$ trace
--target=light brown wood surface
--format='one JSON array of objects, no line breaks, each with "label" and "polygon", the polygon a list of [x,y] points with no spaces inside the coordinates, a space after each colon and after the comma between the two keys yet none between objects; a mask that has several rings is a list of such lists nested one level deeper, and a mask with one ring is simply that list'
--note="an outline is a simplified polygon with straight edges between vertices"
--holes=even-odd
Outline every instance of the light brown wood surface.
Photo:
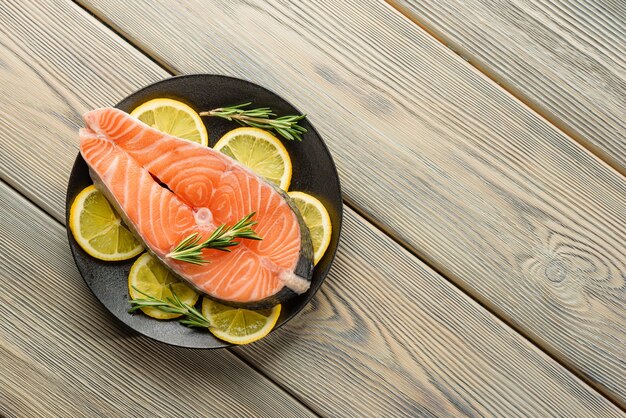
[{"label": "light brown wood surface", "polygon": [[167,346],[136,335],[116,322],[92,295],[77,271],[70,253],[64,226],[0,182],[0,207],[4,216],[0,231],[0,307],[0,409],[1,415],[36,416],[200,416],[314,416],[309,410],[279,387],[228,351],[190,350]]},{"label": "light brown wood surface", "polygon": [[90,293],[77,271],[70,253],[64,226],[49,216],[63,222],[65,191],[70,168],[77,152],[76,133],[81,111],[97,105],[108,104],[146,83],[168,75],[122,41],[72,3],[58,1],[44,9],[37,4],[5,4],[0,9],[0,108],[0,176],[47,211],[43,213],[2,185],[0,203],[2,218],[0,232],[0,416],[152,416],[275,415],[307,416],[312,414],[305,406],[228,351],[198,351],[174,348],[139,337],[118,324]]},{"label": "light brown wood surface", "polygon": [[[620,416],[617,408],[373,227],[348,208],[340,254],[322,291],[303,314],[261,344],[234,351],[315,411],[330,415],[470,415],[489,414],[515,416],[531,410],[541,415]],[[127,397],[138,397],[144,386],[157,381],[167,370],[179,391],[190,376],[198,389],[211,392],[203,400],[225,397],[217,406],[208,401],[199,406],[191,394],[180,395],[180,401],[213,412],[240,400],[248,408],[265,401],[263,388],[256,394],[258,381],[266,382],[226,352],[187,351],[163,346],[123,332],[91,297],[73,265],[62,226],[5,187],[0,187],[0,201],[7,220],[0,228],[0,242],[7,250],[2,252],[3,311],[0,332],[14,334],[0,339],[8,365],[25,379],[2,392],[9,411],[48,412],[51,404],[70,414],[81,413],[83,404],[104,414],[119,407],[126,413],[141,413],[143,405],[126,405]],[[96,89],[84,100],[84,87],[107,75],[99,72],[104,64],[159,76],[157,65],[136,53],[117,55],[124,42],[82,12],[59,0],[50,9],[30,8],[26,21],[15,20],[17,7],[8,9],[13,20],[0,13],[3,35],[0,103],[8,110],[8,99],[22,104],[0,128],[2,139],[2,177],[57,219],[63,221],[63,198],[69,167],[75,156],[75,144],[80,112],[94,106],[109,104],[110,96],[125,95],[128,85],[111,83],[103,95]],[[57,300],[69,296],[83,307],[81,313],[63,311]],[[62,15],[70,37],[44,21]],[[28,391],[33,381],[51,382],[37,403],[38,393]],[[45,138],[46,159],[37,159],[42,150],[32,146],[31,137]],[[19,248],[35,257],[29,264],[10,255]],[[81,405],[68,405],[67,398],[77,391],[78,381],[81,385]],[[124,373],[143,376],[132,389],[123,379]],[[18,39],[12,32],[11,22],[28,26]],[[37,332],[23,334],[16,319],[20,318]],[[44,276],[38,292],[31,292],[33,277]],[[40,83],[43,68],[55,77]],[[80,65],[73,65],[71,57],[85,53]],[[68,352],[73,362],[54,362]],[[150,394],[169,402],[168,395],[158,391]],[[107,368],[112,364],[122,368],[118,375]],[[96,394],[102,394],[103,409],[98,409]],[[199,371],[191,367],[198,364],[212,365]],[[45,237],[40,243],[29,238],[39,234]],[[277,388],[276,402],[286,402]],[[53,313],[44,317],[34,317],[38,311]],[[53,49],[56,62],[44,54]],[[33,88],[14,89],[16,82]],[[130,370],[130,363],[140,363],[137,369]],[[277,408],[276,415],[288,413]],[[88,326],[97,322],[97,330]],[[228,386],[237,382],[238,389]]]},{"label": "light brown wood surface", "polygon": [[[260,344],[238,352],[314,410],[327,416],[441,416],[476,415],[523,416],[522,410],[542,416],[620,416],[617,408],[428,269],[349,210],[342,253],[324,289],[302,315]],[[0,410],[8,415],[46,415],[165,416],[229,415],[304,416],[309,412],[228,351],[188,350],[166,346],[136,335],[116,323],[91,294],[77,272],[68,248],[65,228],[5,185],[0,183],[0,206],[7,222],[0,225],[0,243],[6,250],[0,253],[0,342],[2,373],[0,377]],[[29,264],[14,256],[17,251],[30,254]],[[397,280],[400,276],[412,278],[410,285]],[[388,295],[394,295],[395,304],[387,305]]]},{"label": "light brown wood surface", "polygon": [[626,176],[626,24],[626,3],[622,1],[543,0],[495,2],[487,0],[420,1],[410,0],[389,0],[388,2],[425,28],[453,50],[575,138]]},{"label": "light brown wood surface", "polygon": [[[0,128],[5,132],[21,132],[20,141],[10,141],[0,137],[0,176],[12,186],[18,178],[22,181],[20,191],[59,220],[64,220],[65,195],[66,183],[73,161],[66,156],[78,153],[78,141],[55,141],[56,137],[74,138],[76,127],[82,123],[80,115],[86,110],[117,103],[120,99],[142,86],[170,75],[155,65],[145,66],[145,56],[109,32],[98,27],[100,23],[86,15],[79,7],[60,2],[51,3],[46,9],[32,3],[4,2],[0,10],[0,67],[2,74],[0,80],[2,92],[0,114]],[[39,100],[40,95],[53,98],[56,104],[54,108],[49,108],[49,100]],[[34,168],[49,167],[44,177]],[[68,84],[76,91],[70,96],[64,90]],[[66,45],[75,39],[82,41],[79,45]],[[48,196],[44,202],[39,196]],[[98,46],[93,51],[91,45]]]},{"label": "light brown wood surface", "polygon": [[83,4],[159,62],[177,72],[215,72],[250,79],[279,93],[305,111],[327,142],[338,165],[347,201],[375,224],[405,244],[426,261],[545,350],[624,406],[626,397],[626,315],[625,311],[626,243],[626,180],[619,174],[509,94],[394,9],[380,1],[228,2],[192,1],[182,9],[167,1],[154,1],[149,9],[126,1],[83,0]]}]

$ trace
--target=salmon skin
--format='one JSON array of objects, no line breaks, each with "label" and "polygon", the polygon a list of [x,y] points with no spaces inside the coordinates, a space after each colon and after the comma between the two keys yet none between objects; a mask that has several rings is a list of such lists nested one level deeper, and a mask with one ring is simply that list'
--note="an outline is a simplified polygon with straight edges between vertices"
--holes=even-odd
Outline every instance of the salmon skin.
[{"label": "salmon skin", "polygon": [[[94,184],[116,209],[126,224],[141,241],[144,247],[168,267],[173,273],[213,299],[234,306],[265,309],[309,290],[313,268],[313,252],[309,232],[293,202],[284,192],[229,157],[210,148],[165,134],[114,108],[101,108],[84,114],[86,128],[80,129],[80,152],[89,167]],[[242,239],[228,252],[211,249],[201,250],[207,264],[197,265],[166,257],[185,237],[197,232],[204,241],[220,224],[232,225],[251,212],[255,212],[255,232],[263,239],[259,241]]]}]

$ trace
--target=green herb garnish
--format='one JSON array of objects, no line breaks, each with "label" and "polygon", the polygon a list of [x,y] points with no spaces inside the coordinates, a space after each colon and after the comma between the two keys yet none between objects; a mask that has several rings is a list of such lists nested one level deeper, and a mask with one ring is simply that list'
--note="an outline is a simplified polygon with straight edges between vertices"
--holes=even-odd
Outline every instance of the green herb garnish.
[{"label": "green herb garnish", "polygon": [[208,239],[201,243],[199,233],[193,233],[181,241],[166,257],[181,261],[201,265],[209,262],[202,257],[201,249],[210,248],[223,251],[230,251],[230,247],[240,244],[234,239],[239,238],[257,240],[262,240],[251,228],[258,223],[250,219],[256,214],[252,212],[240,220],[233,227],[228,227],[224,224],[217,228]]},{"label": "green herb garnish", "polygon": [[271,118],[277,115],[269,108],[265,107],[253,109],[242,109],[253,103],[249,102],[233,106],[218,108],[209,111],[199,112],[200,116],[214,116],[223,118],[229,120],[234,120],[240,124],[269,130],[273,130],[288,140],[294,140],[302,141],[301,135],[308,131],[297,123],[307,115],[291,115],[275,118]]},{"label": "green herb garnish", "polygon": [[178,298],[170,283],[169,289],[173,295],[165,300],[158,299],[144,292],[143,292],[133,285],[133,289],[145,296],[147,298],[134,299],[130,301],[132,308],[127,312],[132,313],[144,307],[150,307],[158,309],[165,312],[176,314],[180,314],[185,317],[179,320],[180,323],[189,327],[209,328],[212,324],[208,319],[192,306],[184,303]]}]

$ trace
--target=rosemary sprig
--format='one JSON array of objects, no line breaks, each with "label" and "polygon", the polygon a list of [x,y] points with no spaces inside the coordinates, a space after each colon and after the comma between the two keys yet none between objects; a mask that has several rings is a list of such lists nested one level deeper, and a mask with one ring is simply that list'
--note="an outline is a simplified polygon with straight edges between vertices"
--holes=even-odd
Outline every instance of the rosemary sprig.
[{"label": "rosemary sprig", "polygon": [[127,312],[132,313],[144,307],[152,307],[168,313],[180,314],[185,317],[179,320],[180,323],[189,327],[193,327],[208,328],[212,326],[211,322],[197,310],[192,306],[184,303],[178,298],[170,283],[169,288],[173,296],[166,299],[167,300],[158,299],[144,292],[134,286],[132,287],[147,298],[134,299],[130,301],[132,308]]},{"label": "rosemary sprig", "polygon": [[201,249],[210,248],[225,251],[230,251],[230,247],[238,245],[236,238],[259,240],[263,239],[254,232],[252,227],[258,223],[250,219],[256,214],[253,212],[243,218],[231,227],[224,225],[219,226],[211,235],[208,239],[201,243],[199,233],[192,233],[180,242],[166,257],[181,261],[201,265],[209,262],[202,257]]},{"label": "rosemary sprig", "polygon": [[274,130],[283,137],[289,140],[296,140],[301,141],[303,133],[308,131],[297,123],[307,115],[291,115],[275,118],[271,118],[277,115],[269,108],[265,107],[253,109],[243,109],[253,103],[249,102],[233,106],[218,108],[208,111],[200,112],[200,116],[214,116],[223,118],[229,120],[234,120],[242,125],[246,125],[269,130]]}]

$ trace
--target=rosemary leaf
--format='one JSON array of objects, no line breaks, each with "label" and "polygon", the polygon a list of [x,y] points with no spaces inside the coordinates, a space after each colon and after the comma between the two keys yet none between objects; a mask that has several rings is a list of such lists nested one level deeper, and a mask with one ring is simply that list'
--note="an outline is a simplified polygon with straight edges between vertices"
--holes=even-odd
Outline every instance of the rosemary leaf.
[{"label": "rosemary leaf", "polygon": [[133,286],[136,291],[146,296],[146,298],[134,299],[130,301],[131,307],[128,312],[133,313],[144,307],[152,307],[168,313],[180,314],[184,317],[178,321],[182,324],[191,327],[195,327],[208,328],[212,326],[210,321],[196,309],[192,306],[184,303],[178,298],[170,283],[169,289],[173,296],[164,300],[158,299],[143,292]]},{"label": "rosemary leaf", "polygon": [[166,257],[180,261],[198,265],[205,264],[209,262],[203,258],[202,250],[206,248],[210,248],[223,251],[230,252],[230,247],[238,245],[236,238],[258,240],[263,239],[257,235],[252,228],[257,222],[251,220],[255,213],[253,212],[243,218],[231,227],[224,225],[219,226],[210,236],[210,237],[202,243],[197,233],[191,234],[180,242]]},{"label": "rosemary leaf", "polygon": [[308,131],[297,123],[306,117],[303,115],[288,115],[275,118],[276,114],[268,107],[264,107],[252,109],[244,109],[253,103],[249,102],[237,105],[213,109],[209,111],[200,112],[200,116],[219,117],[230,121],[234,120],[244,127],[245,125],[269,130],[274,130],[280,135],[289,140],[302,140],[302,134]]}]

